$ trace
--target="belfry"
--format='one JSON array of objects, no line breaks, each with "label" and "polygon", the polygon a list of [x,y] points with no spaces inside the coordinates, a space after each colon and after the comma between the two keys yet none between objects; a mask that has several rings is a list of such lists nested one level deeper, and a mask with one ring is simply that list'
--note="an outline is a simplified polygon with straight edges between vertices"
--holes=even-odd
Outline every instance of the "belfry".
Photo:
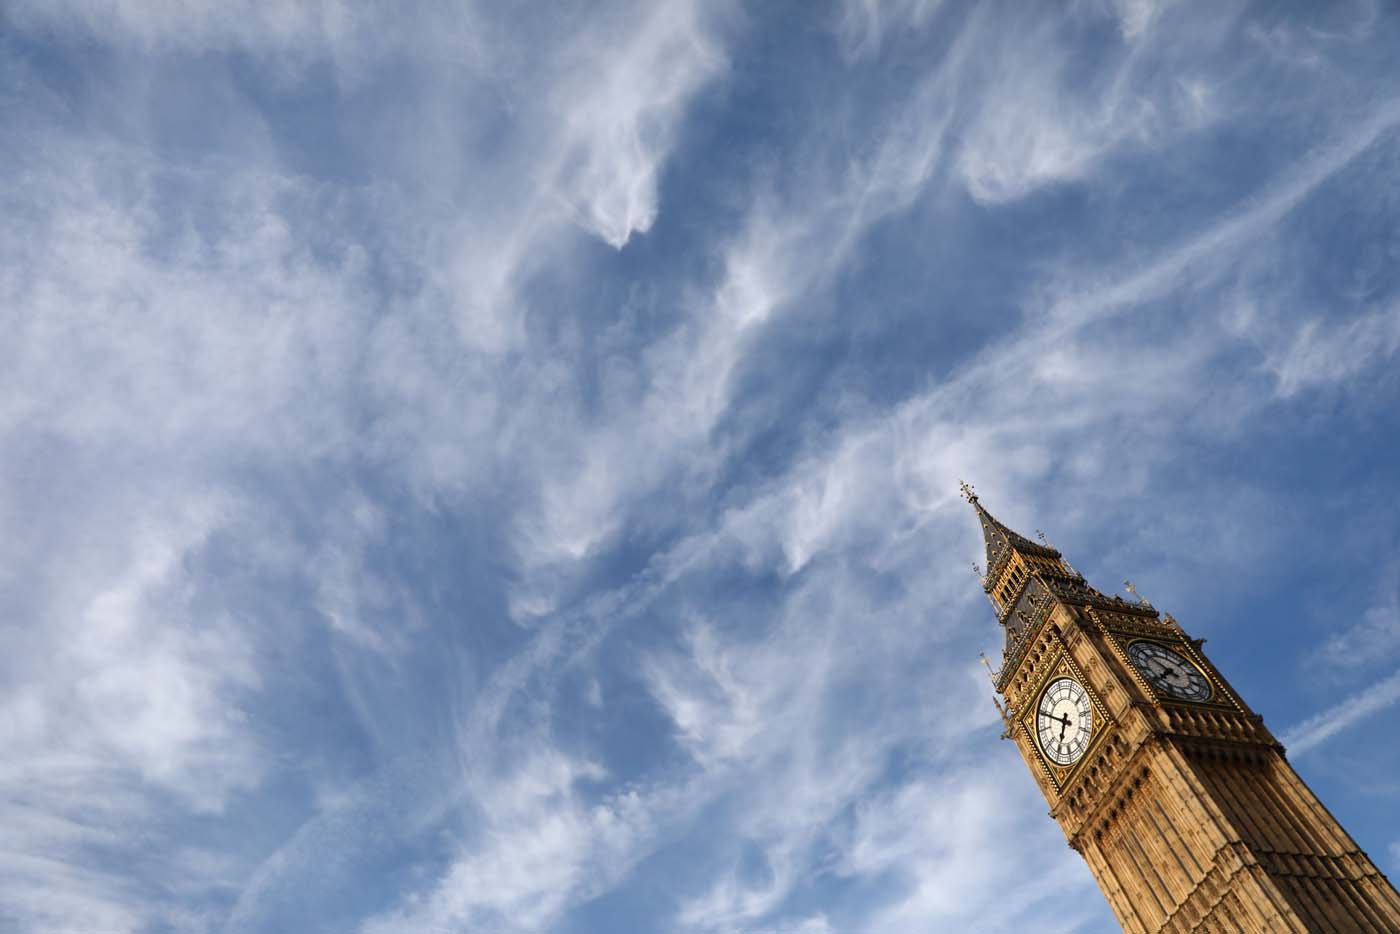
[{"label": "belfry", "polygon": [[1132,602],[1097,591],[1046,541],[1035,543],[1004,526],[983,507],[971,486],[962,487],[981,524],[986,546],[984,586],[1006,635],[1002,665],[993,675],[1008,738],[1014,740],[1071,847],[1083,856],[1126,932],[1400,932],[1400,895],[1291,768],[1280,744],[1231,686],[1177,622],[1142,600]]}]

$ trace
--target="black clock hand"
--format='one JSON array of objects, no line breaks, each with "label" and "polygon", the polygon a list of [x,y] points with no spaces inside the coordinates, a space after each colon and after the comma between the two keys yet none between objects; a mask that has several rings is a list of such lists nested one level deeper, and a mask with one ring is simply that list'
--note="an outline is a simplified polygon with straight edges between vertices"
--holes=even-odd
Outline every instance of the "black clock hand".
[{"label": "black clock hand", "polygon": [[1061,727],[1059,738],[1062,742],[1064,738],[1066,728],[1072,723],[1066,713],[1057,718],[1048,713],[1042,711],[1039,715],[1054,722],[1060,723]]},{"label": "black clock hand", "polygon": [[1159,672],[1159,677],[1175,679],[1182,677],[1177,667],[1164,660],[1157,659],[1157,663]]}]

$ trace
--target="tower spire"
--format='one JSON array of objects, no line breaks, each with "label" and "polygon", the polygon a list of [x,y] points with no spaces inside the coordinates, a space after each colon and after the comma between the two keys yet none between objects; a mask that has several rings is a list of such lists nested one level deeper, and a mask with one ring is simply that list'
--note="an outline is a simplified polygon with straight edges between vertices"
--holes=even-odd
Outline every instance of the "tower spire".
[{"label": "tower spire", "polygon": [[981,581],[1003,627],[1005,637],[1003,675],[1013,669],[1029,639],[1040,627],[1054,604],[1087,605],[1119,611],[1131,611],[1156,620],[1158,612],[1143,600],[1131,605],[1119,597],[1106,596],[1090,585],[1041,532],[1040,543],[1027,538],[998,520],[987,510],[970,484],[960,482],[961,493],[975,511],[982,530],[986,552],[986,569],[979,568]]},{"label": "tower spire", "polygon": [[986,568],[984,580],[989,592],[1013,554],[1034,555],[1052,559],[1059,559],[1061,554],[1047,543],[1040,544],[1021,535],[999,521],[982,505],[973,487],[965,482],[960,483],[964,497],[976,512],[983,532],[986,551]]},{"label": "tower spire", "polygon": [[1101,885],[1124,930],[1136,934],[1233,929],[1253,931],[1400,931],[1400,894],[1329,813],[1284,758],[1284,749],[1176,621],[1159,615],[1130,582],[1123,582],[1133,599],[1105,595],[1088,584],[1047,541],[1037,545],[991,517],[969,485],[961,485],[982,526],[988,557],[984,587],[1006,635],[1006,652],[999,669],[983,658],[1000,699],[998,713],[1049,803],[1051,814]]}]

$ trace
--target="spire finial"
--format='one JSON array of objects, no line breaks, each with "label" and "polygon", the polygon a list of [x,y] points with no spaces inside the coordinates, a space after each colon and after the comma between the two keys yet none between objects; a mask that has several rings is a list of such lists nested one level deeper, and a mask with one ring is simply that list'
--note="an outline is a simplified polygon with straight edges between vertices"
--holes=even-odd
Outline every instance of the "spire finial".
[{"label": "spire finial", "polygon": [[977,503],[978,498],[974,488],[969,484],[964,481],[960,480],[959,485],[963,496],[969,503],[973,504]]},{"label": "spire finial", "polygon": [[1142,605],[1150,605],[1148,600],[1141,594],[1137,590],[1134,584],[1129,579],[1124,579],[1123,584],[1128,592],[1137,598],[1138,603]]}]

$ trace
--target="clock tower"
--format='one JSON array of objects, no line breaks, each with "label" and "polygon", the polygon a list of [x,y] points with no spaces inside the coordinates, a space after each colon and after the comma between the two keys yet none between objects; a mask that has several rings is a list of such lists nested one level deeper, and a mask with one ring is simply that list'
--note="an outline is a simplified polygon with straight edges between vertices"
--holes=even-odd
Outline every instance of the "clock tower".
[{"label": "clock tower", "polygon": [[1096,591],[1048,542],[1034,543],[998,522],[965,484],[963,489],[981,524],[988,558],[983,584],[1006,635],[1002,666],[993,674],[1008,737],[1014,740],[1072,848],[1083,856],[1126,932],[1400,932],[1400,895],[1291,768],[1281,745],[1202,651],[1202,642],[1143,600],[1132,602]]}]

